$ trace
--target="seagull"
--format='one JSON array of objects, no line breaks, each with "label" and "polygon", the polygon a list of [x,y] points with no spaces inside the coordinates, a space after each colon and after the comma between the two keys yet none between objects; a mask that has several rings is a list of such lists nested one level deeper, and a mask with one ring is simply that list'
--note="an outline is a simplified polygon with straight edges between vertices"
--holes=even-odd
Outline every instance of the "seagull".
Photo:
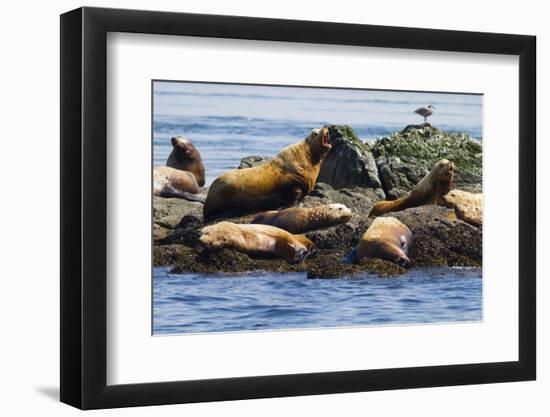
[{"label": "seagull", "polygon": [[435,110],[435,107],[431,104],[426,107],[421,107],[415,110],[414,112],[423,117],[424,117],[424,123],[426,123],[429,116],[433,114],[433,110]]}]

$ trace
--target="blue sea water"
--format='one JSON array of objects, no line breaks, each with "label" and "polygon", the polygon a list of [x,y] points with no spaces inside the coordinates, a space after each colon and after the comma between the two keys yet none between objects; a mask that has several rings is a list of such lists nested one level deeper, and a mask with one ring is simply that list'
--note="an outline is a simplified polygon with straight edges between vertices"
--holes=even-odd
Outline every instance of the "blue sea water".
[{"label": "blue sea water", "polygon": [[[431,323],[482,320],[482,282],[480,269],[414,269],[403,277],[387,279],[366,275],[358,279],[308,280],[304,274],[281,274],[265,273],[240,276],[185,274],[169,274],[170,268],[155,268],[153,275],[154,296],[153,333],[160,334],[308,328],[416,323]],[[471,94],[430,93],[362,90],[322,89],[156,81],[153,90],[153,155],[155,165],[163,165],[171,149],[170,138],[176,134],[190,138],[201,153],[205,165],[207,187],[221,173],[237,167],[241,158],[251,155],[276,155],[280,149],[305,137],[311,129],[328,124],[350,124],[362,139],[371,141],[423,120],[412,111],[421,106],[434,105],[436,110],[429,120],[432,125],[448,131],[465,132],[481,141],[483,96]]]},{"label": "blue sea water", "polygon": [[171,274],[169,267],[155,268],[153,285],[154,299],[153,309],[154,313],[153,334],[170,334],[335,327],[402,324],[441,323],[482,320],[482,287],[481,270],[477,268],[442,268],[414,269],[404,276],[391,278],[381,278],[370,274],[357,278],[325,279],[307,279],[303,273],[281,274],[251,273],[244,275],[229,275]]}]

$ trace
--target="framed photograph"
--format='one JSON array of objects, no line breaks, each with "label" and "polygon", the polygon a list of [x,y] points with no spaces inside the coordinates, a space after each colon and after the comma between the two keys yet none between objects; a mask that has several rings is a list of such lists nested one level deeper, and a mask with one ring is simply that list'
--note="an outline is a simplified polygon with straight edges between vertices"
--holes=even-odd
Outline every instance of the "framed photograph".
[{"label": "framed photograph", "polygon": [[61,402],[87,409],[533,380],[536,375],[536,336],[535,37],[530,36],[84,7],[61,15]]}]

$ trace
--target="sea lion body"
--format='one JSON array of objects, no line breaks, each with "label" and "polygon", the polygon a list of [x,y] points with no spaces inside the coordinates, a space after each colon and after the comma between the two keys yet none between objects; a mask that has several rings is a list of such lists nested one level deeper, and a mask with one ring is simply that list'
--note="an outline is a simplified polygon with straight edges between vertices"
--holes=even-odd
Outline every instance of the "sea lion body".
[{"label": "sea lion body", "polygon": [[472,193],[455,189],[446,194],[443,199],[447,207],[455,209],[455,213],[458,218],[477,227],[482,226],[483,218],[483,193]]},{"label": "sea lion body", "polygon": [[178,170],[170,167],[154,167],[153,174],[154,179],[153,184],[153,192],[155,196],[158,196],[170,198],[181,198],[196,201],[200,201],[204,202],[200,197],[192,195],[199,193],[199,187],[197,183],[196,178],[191,172]]},{"label": "sea lion body", "polygon": [[181,198],[204,203],[204,198],[192,195],[200,192],[199,187],[203,186],[205,182],[204,174],[205,174],[201,156],[199,152],[189,140],[180,136],[171,138],[173,149],[166,162],[166,166],[154,167],[153,174],[153,191],[154,195],[164,197]]},{"label": "sea lion body", "polygon": [[436,163],[430,172],[418,183],[414,189],[405,196],[396,200],[382,201],[375,204],[370,213],[371,216],[377,216],[394,211],[400,211],[409,208],[428,204],[443,205],[443,196],[452,190],[452,182],[454,175],[454,165],[445,158]]},{"label": "sea lion body", "polygon": [[356,247],[343,258],[343,263],[357,263],[364,258],[378,258],[387,260],[398,264],[407,267],[411,266],[411,260],[407,257],[413,241],[412,234],[408,227],[394,217],[377,217],[371,224]]},{"label": "sea lion body", "polygon": [[166,166],[176,169],[190,172],[195,175],[198,186],[201,187],[205,185],[205,171],[201,156],[200,154],[191,141],[181,136],[171,137],[171,143],[173,148],[166,162]]},{"label": "sea lion body", "polygon": [[251,223],[271,225],[285,230],[294,234],[304,233],[309,231],[323,228],[347,222],[352,218],[352,212],[349,208],[342,204],[328,204],[311,208],[295,207],[285,209],[278,211],[268,211],[260,214],[253,219]]},{"label": "sea lion body", "polygon": [[204,208],[204,218],[208,219],[216,216],[238,214],[257,211],[275,209],[295,203],[309,193],[314,186],[324,157],[331,146],[327,127],[313,130],[305,139],[295,144],[285,147],[273,160],[255,167],[234,170],[224,173],[215,180],[210,187]]},{"label": "sea lion body", "polygon": [[315,251],[315,245],[303,235],[294,235],[274,226],[253,224],[237,224],[225,221],[203,228],[201,231],[200,241],[207,249],[214,249],[231,248],[245,253],[256,254],[271,254],[284,259],[288,262],[294,264],[302,262],[305,258]]}]

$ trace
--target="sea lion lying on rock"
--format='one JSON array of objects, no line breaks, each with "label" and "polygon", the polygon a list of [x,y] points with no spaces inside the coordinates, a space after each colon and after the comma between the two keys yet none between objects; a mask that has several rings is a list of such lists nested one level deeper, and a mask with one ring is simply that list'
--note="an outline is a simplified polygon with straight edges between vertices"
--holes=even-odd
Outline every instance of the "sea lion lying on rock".
[{"label": "sea lion lying on rock", "polygon": [[481,226],[483,221],[483,214],[482,210],[483,198],[483,193],[472,193],[460,190],[452,190],[443,197],[446,206],[455,209],[455,213],[458,218],[477,227]]},{"label": "sea lion lying on rock", "polygon": [[300,263],[315,251],[315,245],[303,235],[293,235],[279,228],[267,225],[237,224],[225,221],[209,226],[205,227],[201,230],[201,234],[199,240],[207,249],[215,249],[231,248],[245,253],[254,254],[272,254],[283,259],[292,264]]},{"label": "sea lion lying on rock", "polygon": [[378,258],[390,261],[398,264],[404,267],[411,267],[411,262],[408,256],[409,251],[412,245],[412,234],[408,227],[394,217],[377,217],[371,224],[367,230],[363,235],[357,246],[342,259],[342,263],[353,264],[357,263],[364,258]]},{"label": "sea lion lying on rock", "polygon": [[398,211],[413,207],[430,204],[443,205],[443,196],[452,190],[452,182],[454,174],[454,167],[453,163],[445,159],[443,159],[436,163],[430,172],[417,184],[415,188],[404,197],[395,200],[385,201],[381,201],[375,204],[370,213],[370,216],[379,216],[386,213]]},{"label": "sea lion lying on rock", "polygon": [[237,169],[224,173],[215,180],[210,187],[204,208],[204,218],[208,220],[214,217],[226,216],[264,210],[277,209],[283,206],[292,205],[309,193],[315,185],[324,156],[331,147],[328,128],[312,129],[310,134],[303,140],[297,143],[286,147],[271,161],[251,168]]},{"label": "sea lion lying on rock", "polygon": [[296,207],[289,208],[278,211],[268,211],[260,214],[253,219],[250,223],[271,225],[285,230],[293,234],[302,233],[348,222],[352,216],[352,212],[349,208],[342,204],[329,204],[317,206],[312,208]]},{"label": "sea lion lying on rock", "polygon": [[194,146],[188,139],[178,136],[171,139],[173,149],[166,162],[167,166],[161,167],[154,167],[153,174],[154,179],[153,184],[153,191],[155,196],[180,198],[204,203],[204,199],[198,196],[193,195],[199,193],[199,187],[203,186],[205,182],[205,173],[200,154]]},{"label": "sea lion lying on rock", "polygon": [[193,195],[199,193],[199,187],[195,177],[191,172],[178,170],[170,167],[155,167],[153,171],[154,177],[153,188],[153,192],[155,196],[170,198],[180,198],[194,201],[205,202],[200,196]]}]

